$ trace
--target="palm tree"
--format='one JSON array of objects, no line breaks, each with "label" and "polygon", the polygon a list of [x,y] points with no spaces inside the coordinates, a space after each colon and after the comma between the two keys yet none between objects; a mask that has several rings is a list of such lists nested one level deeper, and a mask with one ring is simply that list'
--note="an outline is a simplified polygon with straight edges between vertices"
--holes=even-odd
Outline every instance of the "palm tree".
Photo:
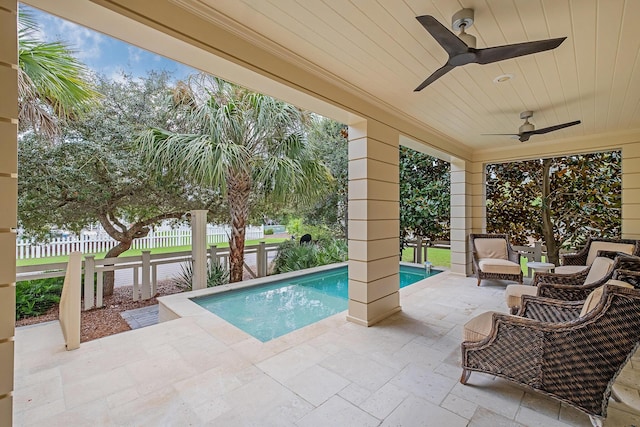
[{"label": "palm tree", "polygon": [[186,176],[198,185],[214,186],[220,189],[226,200],[230,214],[232,233],[230,237],[230,280],[234,282],[242,280],[243,273],[245,230],[250,213],[251,203],[257,198],[266,196],[274,200],[310,200],[318,196],[332,179],[328,170],[317,158],[307,143],[304,130],[305,114],[298,108],[264,95],[252,92],[223,80],[203,74],[199,74],[177,85],[172,97],[172,104],[176,111],[173,131],[154,128],[143,133],[137,142],[149,164],[157,170]]},{"label": "palm tree", "polygon": [[53,138],[59,135],[59,121],[77,117],[96,100],[99,95],[88,81],[88,69],[73,56],[73,51],[63,42],[43,42],[37,38],[38,27],[28,10],[21,9],[19,14],[18,49],[18,59],[19,63],[18,78],[19,122],[23,131],[28,126],[49,138]]}]

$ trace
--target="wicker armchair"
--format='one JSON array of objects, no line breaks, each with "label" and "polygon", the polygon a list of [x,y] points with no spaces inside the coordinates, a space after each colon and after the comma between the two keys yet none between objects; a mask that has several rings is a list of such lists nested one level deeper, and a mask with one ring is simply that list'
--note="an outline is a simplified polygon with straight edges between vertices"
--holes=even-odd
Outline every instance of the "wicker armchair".
[{"label": "wicker armchair", "polygon": [[[609,273],[602,278],[592,283],[585,284],[585,279],[588,273],[588,269],[582,272],[567,275],[546,273],[536,274],[538,277],[534,278],[534,284],[538,286],[538,296],[569,301],[583,301],[592,290],[604,284],[616,274],[620,274],[617,270],[626,270],[640,272],[640,257],[621,253],[617,253],[614,259],[614,263]],[[610,252],[600,252],[600,254],[609,256]]]},{"label": "wicker armchair", "polygon": [[587,414],[594,426],[600,426],[607,413],[608,403],[614,381],[624,366],[640,345],[640,289],[628,289],[613,285],[606,285],[600,298],[593,309],[581,315],[582,302],[553,300],[548,298],[526,297],[519,313],[522,317],[497,313],[492,314],[490,331],[486,337],[477,341],[466,341],[462,343],[462,371],[461,383],[466,384],[472,371],[486,373],[503,378],[567,404]]},{"label": "wicker armchair", "polygon": [[[512,314],[516,313],[521,305],[522,297],[527,296],[538,296],[569,301],[583,301],[592,290],[604,284],[613,277],[616,271],[621,269],[633,272],[640,272],[640,258],[622,253],[607,251],[598,251],[599,256],[607,259],[603,266],[601,260],[594,261],[593,265],[586,270],[571,274],[542,273],[536,272],[532,281],[533,286],[517,285],[509,285],[505,290],[505,300]],[[601,270],[594,274],[594,269]]]},{"label": "wicker armchair", "polygon": [[523,274],[520,265],[520,254],[512,248],[507,234],[470,234],[470,244],[473,254],[473,269],[478,281],[478,287],[483,279],[510,280],[516,281],[521,284],[523,283]]},{"label": "wicker armchair", "polygon": [[621,239],[601,238],[589,237],[584,247],[577,253],[561,255],[561,266],[556,267],[556,273],[561,273],[568,274],[577,272],[591,265],[600,250],[623,252],[631,255],[640,256],[640,240],[630,239]]}]

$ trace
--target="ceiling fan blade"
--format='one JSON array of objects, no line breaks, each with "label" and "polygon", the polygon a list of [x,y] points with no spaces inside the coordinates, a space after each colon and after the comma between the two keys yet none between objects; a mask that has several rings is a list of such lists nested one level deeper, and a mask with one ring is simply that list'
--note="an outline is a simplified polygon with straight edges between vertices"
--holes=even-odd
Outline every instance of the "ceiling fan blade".
[{"label": "ceiling fan blade", "polygon": [[519,136],[519,134],[515,133],[494,133],[490,134],[481,134],[481,136]]},{"label": "ceiling fan blade", "polygon": [[453,33],[432,16],[428,15],[424,15],[415,17],[423,26],[445,50],[448,53],[450,57],[459,54],[468,52],[469,49],[467,45]]},{"label": "ceiling fan blade", "polygon": [[420,91],[433,82],[447,73],[452,70],[456,66],[449,65],[447,64],[437,70],[433,73],[421,84],[413,91],[416,92]]},{"label": "ceiling fan blade", "polygon": [[572,126],[582,123],[581,122],[580,120],[577,121],[569,122],[552,126],[540,129],[535,130],[527,133],[532,134],[544,134]]},{"label": "ceiling fan blade", "polygon": [[553,49],[559,46],[567,37],[562,37],[553,39],[534,41],[480,49],[475,50],[477,55],[475,62],[482,64],[486,64],[545,51]]}]

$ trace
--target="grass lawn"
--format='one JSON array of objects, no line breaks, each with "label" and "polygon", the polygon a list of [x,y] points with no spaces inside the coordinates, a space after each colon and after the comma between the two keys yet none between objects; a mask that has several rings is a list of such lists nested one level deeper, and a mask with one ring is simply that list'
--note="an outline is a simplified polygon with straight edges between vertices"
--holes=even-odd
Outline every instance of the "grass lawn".
[{"label": "grass lawn", "polygon": [[[35,265],[53,263],[64,262],[68,262],[68,256],[63,256],[28,259],[17,260],[16,264],[18,267],[23,266]],[[149,249],[152,254],[169,253],[173,252],[190,251],[192,246],[188,245],[189,246],[182,246],[166,247]],[[262,238],[264,239],[248,240],[245,243],[246,246],[255,245],[261,242],[270,243],[279,243],[288,239],[280,238]],[[138,249],[131,249],[121,254],[121,257],[132,256],[138,256],[142,254],[142,250]],[[102,252],[95,254],[82,254],[85,255],[95,255],[97,259],[104,258],[106,252]],[[223,242],[216,245],[219,248],[226,248],[229,246],[228,242]]]},{"label": "grass lawn", "polygon": [[[443,267],[450,268],[451,265],[450,260],[450,249],[432,248],[427,248],[427,258],[429,262],[431,262],[434,267]],[[414,248],[404,248],[402,255],[402,261],[413,262]],[[527,261],[527,257],[521,257],[521,268],[526,278],[528,273],[526,265]],[[545,262],[545,256],[541,261]]]},{"label": "grass lawn", "polygon": [[[436,267],[438,266],[443,267],[450,268],[450,249],[434,248],[427,248],[427,260],[432,263],[432,265]],[[402,253],[402,261],[409,262],[413,262],[414,248],[405,248]]]}]

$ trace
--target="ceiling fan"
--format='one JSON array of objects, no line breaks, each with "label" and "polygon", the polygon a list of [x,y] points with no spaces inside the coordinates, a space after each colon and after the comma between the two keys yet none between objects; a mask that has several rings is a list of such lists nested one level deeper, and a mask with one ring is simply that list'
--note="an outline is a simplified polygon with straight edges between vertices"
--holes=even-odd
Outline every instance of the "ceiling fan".
[{"label": "ceiling fan", "polygon": [[486,48],[476,49],[475,37],[465,32],[474,22],[474,9],[462,9],[452,16],[452,28],[461,33],[457,36],[449,30],[432,16],[428,15],[419,16],[415,17],[423,26],[445,50],[449,56],[446,64],[437,70],[415,89],[416,92],[421,90],[456,67],[465,65],[470,63],[487,64],[517,57],[536,53],[556,48],[567,38],[565,37],[513,44]]},{"label": "ceiling fan", "polygon": [[520,118],[526,120],[519,128],[519,132],[516,134],[511,133],[503,134],[482,134],[485,135],[506,135],[516,137],[522,142],[527,142],[531,136],[535,135],[544,134],[565,128],[582,123],[580,120],[569,122],[535,130],[535,126],[528,121],[533,115],[533,111],[525,111],[520,114]]}]

